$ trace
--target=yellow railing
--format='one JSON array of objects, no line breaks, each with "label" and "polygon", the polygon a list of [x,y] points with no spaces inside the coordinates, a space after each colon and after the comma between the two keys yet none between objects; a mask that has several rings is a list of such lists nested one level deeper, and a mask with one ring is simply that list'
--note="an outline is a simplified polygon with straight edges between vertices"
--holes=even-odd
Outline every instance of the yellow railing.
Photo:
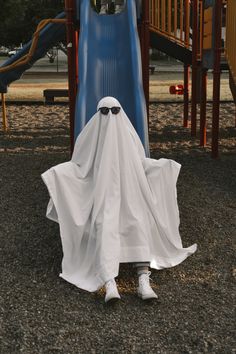
[{"label": "yellow railing", "polygon": [[4,66],[0,67],[0,73],[9,71],[23,65],[27,64],[31,59],[34,54],[37,47],[38,42],[40,33],[44,27],[50,23],[58,23],[65,24],[67,20],[63,19],[46,19],[41,21],[38,25],[36,30],[33,36],[32,43],[28,53],[26,54],[22,57],[11,64]]},{"label": "yellow railing", "polygon": [[[157,33],[182,46],[191,49],[192,45],[192,29],[191,31],[192,17],[191,4],[189,0],[150,0],[150,30]],[[198,40],[199,42],[198,49],[199,55],[201,55],[202,41],[202,14],[203,10],[202,7],[203,5],[201,0],[198,0],[198,20],[199,36]]]},{"label": "yellow railing", "polygon": [[234,80],[235,86],[236,84],[236,32],[236,1],[234,0],[229,0],[227,1],[226,24],[226,43],[225,50],[226,56],[232,76]]}]

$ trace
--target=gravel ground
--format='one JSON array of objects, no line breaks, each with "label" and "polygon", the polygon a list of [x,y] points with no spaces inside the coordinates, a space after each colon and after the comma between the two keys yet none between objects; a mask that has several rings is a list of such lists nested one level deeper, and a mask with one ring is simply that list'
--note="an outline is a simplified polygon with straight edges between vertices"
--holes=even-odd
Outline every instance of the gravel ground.
[{"label": "gravel ground", "polygon": [[[1,272],[0,305],[0,354],[15,353],[34,354],[122,353],[236,353],[234,303],[236,272],[233,239],[235,235],[236,217],[236,139],[234,124],[234,105],[228,103],[221,106],[221,154],[219,160],[210,159],[209,148],[198,148],[198,140],[191,139],[189,130],[182,127],[182,104],[151,105],[150,138],[152,157],[156,158],[165,157],[174,159],[183,165],[178,183],[178,197],[181,220],[181,235],[185,246],[198,242],[198,252],[177,267],[152,273],[153,285],[160,299],[152,304],[145,304],[136,295],[136,278],[130,265],[122,265],[118,282],[122,300],[116,307],[105,307],[104,302],[104,291],[92,294],[80,290],[58,277],[62,254],[58,226],[45,218],[45,212],[48,199],[47,191],[39,175],[50,167],[69,158],[68,108],[64,106],[9,106],[8,113],[11,130],[6,136],[0,131],[0,260]],[[208,105],[209,118],[211,109]]]}]

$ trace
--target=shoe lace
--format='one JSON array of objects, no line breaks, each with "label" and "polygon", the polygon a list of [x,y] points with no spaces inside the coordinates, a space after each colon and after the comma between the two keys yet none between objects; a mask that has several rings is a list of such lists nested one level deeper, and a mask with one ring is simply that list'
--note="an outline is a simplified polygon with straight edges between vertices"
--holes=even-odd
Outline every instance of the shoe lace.
[{"label": "shoe lace", "polygon": [[115,281],[116,280],[112,279],[108,281],[107,281],[105,285],[106,287],[107,288],[108,288],[115,285]]},{"label": "shoe lace", "polygon": [[150,286],[149,281],[149,280],[153,280],[150,278],[151,273],[149,270],[148,272],[140,275],[140,285],[143,286]]}]

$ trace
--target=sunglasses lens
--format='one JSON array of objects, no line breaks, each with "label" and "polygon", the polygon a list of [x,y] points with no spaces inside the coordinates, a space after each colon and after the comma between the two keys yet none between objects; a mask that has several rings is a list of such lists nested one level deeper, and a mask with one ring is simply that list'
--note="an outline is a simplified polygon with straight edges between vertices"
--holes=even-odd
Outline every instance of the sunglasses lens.
[{"label": "sunglasses lens", "polygon": [[103,115],[108,115],[109,111],[109,108],[107,107],[101,107],[100,110]]},{"label": "sunglasses lens", "polygon": [[117,115],[120,111],[120,107],[112,107],[111,110],[112,114],[113,114]]},{"label": "sunglasses lens", "polygon": [[120,107],[114,107],[110,108],[106,107],[102,107],[99,109],[103,115],[108,115],[109,111],[110,109],[112,113],[112,114],[117,115],[120,111]]}]

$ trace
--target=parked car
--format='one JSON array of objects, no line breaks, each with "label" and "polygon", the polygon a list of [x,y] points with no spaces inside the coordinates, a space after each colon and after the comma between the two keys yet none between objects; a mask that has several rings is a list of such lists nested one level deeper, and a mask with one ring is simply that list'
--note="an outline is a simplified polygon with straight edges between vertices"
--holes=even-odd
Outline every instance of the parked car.
[{"label": "parked car", "polygon": [[7,53],[9,57],[11,57],[15,55],[18,51],[22,49],[22,46],[18,47],[17,47],[13,49],[8,51],[8,53]]},{"label": "parked car", "polygon": [[7,56],[8,54],[9,49],[3,46],[0,46],[0,56]]},{"label": "parked car", "polygon": [[11,50],[7,53],[9,57],[10,57],[16,54],[17,50],[13,49],[15,50]]}]

